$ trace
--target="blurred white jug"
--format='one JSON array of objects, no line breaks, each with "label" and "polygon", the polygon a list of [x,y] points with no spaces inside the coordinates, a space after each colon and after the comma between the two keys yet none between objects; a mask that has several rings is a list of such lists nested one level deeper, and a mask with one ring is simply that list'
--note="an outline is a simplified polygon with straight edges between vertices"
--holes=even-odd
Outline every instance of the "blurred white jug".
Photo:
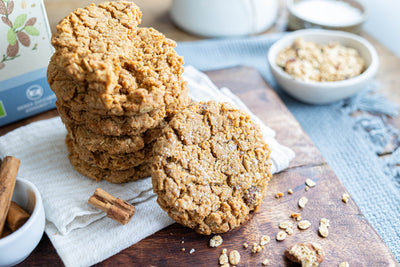
[{"label": "blurred white jug", "polygon": [[184,30],[191,33],[207,37],[225,37],[243,35],[255,34],[263,32],[273,25],[276,19],[278,11],[278,0],[173,0],[170,12],[171,17],[175,24]]}]

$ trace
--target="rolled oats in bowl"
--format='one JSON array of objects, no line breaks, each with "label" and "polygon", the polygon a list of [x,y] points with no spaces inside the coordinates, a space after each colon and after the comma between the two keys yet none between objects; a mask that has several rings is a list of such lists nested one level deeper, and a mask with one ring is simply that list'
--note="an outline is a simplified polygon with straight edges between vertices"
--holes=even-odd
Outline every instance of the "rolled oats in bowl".
[{"label": "rolled oats in bowl", "polygon": [[346,80],[358,76],[367,68],[364,60],[356,49],[344,46],[337,42],[332,42],[323,45],[310,41],[306,41],[302,38],[297,38],[291,46],[285,48],[278,53],[276,60],[276,64],[295,79],[306,81],[327,82]]}]

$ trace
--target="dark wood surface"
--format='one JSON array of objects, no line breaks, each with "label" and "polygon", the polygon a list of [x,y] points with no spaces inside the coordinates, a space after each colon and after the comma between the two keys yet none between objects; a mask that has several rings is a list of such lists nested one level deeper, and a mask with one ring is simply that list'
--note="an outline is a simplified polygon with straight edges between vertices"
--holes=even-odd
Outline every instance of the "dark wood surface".
[{"label": "dark wood surface", "polygon": [[[273,90],[269,88],[258,72],[253,69],[241,67],[210,72],[208,74],[219,87],[224,86],[228,87],[243,100],[256,115],[277,132],[278,141],[294,149],[297,155],[288,169],[274,176],[269,186],[269,191],[260,208],[252,216],[251,220],[237,230],[222,235],[224,243],[216,249],[208,246],[210,236],[202,236],[175,223],[98,264],[96,266],[218,266],[218,258],[223,248],[239,250],[241,257],[240,266],[262,266],[261,262],[265,259],[270,259],[270,266],[292,266],[283,255],[284,250],[294,243],[308,241],[320,243],[326,252],[326,257],[321,266],[336,266],[343,261],[349,262],[351,266],[399,266],[389,249],[363,216],[355,203],[351,200],[346,204],[341,201],[342,194],[347,192],[298,123],[290,113]],[[48,239],[45,235],[39,245],[20,266],[58,266],[63,264]],[[294,228],[294,234],[279,242],[274,239],[279,230],[278,226],[281,221],[290,220],[290,212],[301,212],[303,219],[309,220],[313,225],[305,231]],[[251,244],[258,241],[262,235],[270,235],[271,241],[261,253],[251,254]],[[328,218],[331,223],[329,236],[325,238],[318,236],[318,226],[320,218]],[[54,110],[16,124],[20,126],[31,121],[56,116]],[[297,205],[298,199],[305,195],[310,201],[302,211]],[[318,185],[306,192],[304,183],[307,178],[313,179]],[[279,199],[274,198],[277,192],[283,192],[284,196]],[[0,129],[0,136],[14,126],[8,128]],[[289,187],[295,192],[291,195],[286,194]],[[249,248],[245,249],[241,245],[245,242],[249,244]],[[191,254],[192,249],[196,250]]]}]

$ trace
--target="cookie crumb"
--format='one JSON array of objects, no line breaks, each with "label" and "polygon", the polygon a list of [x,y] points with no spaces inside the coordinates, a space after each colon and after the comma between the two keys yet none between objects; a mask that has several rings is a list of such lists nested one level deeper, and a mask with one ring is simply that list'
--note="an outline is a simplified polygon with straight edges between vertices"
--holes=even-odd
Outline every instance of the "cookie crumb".
[{"label": "cookie crumb", "polygon": [[246,250],[248,248],[248,244],[247,243],[243,243],[243,246]]},{"label": "cookie crumb", "polygon": [[325,238],[327,237],[329,233],[328,229],[329,225],[330,227],[329,220],[325,218],[323,218],[320,220],[319,231],[320,235]]},{"label": "cookie crumb", "polygon": [[260,241],[260,245],[262,246],[267,245],[270,241],[270,237],[266,235],[265,235],[261,237]]},{"label": "cookie crumb", "polygon": [[260,252],[262,250],[261,246],[256,243],[253,243],[253,246],[251,251],[253,252],[251,253],[255,253],[253,254]]},{"label": "cookie crumb", "polygon": [[275,198],[280,198],[284,196],[285,195],[281,192],[277,192],[279,193],[276,193]]},{"label": "cookie crumb", "polygon": [[342,200],[345,204],[346,203],[349,201],[350,195],[346,193],[345,192],[342,196]]},{"label": "cookie crumb", "polygon": [[292,189],[288,189],[288,194],[293,194],[293,190]]},{"label": "cookie crumb", "polygon": [[194,250],[196,249],[192,248],[189,253],[192,254],[196,251]]},{"label": "cookie crumb", "polygon": [[291,228],[293,227],[293,223],[289,221],[284,221],[280,223],[279,226],[280,229],[284,229]]},{"label": "cookie crumb", "polygon": [[269,260],[267,259],[265,259],[262,263],[263,266],[265,266],[269,264]]},{"label": "cookie crumb", "polygon": [[228,257],[226,253],[228,251],[225,249],[223,249],[221,254],[219,258],[219,264],[221,265],[228,264]]},{"label": "cookie crumb", "polygon": [[229,254],[229,260],[230,264],[234,265],[238,265],[240,261],[240,253],[236,250],[232,250]]},{"label": "cookie crumb", "polygon": [[220,235],[216,235],[212,237],[209,242],[209,246],[212,247],[216,247],[220,246],[223,242],[223,240],[221,236]]},{"label": "cookie crumb", "polygon": [[321,246],[315,243],[299,243],[294,245],[293,245],[286,250],[285,253],[286,256],[290,261],[302,264],[302,266],[319,266],[319,264],[323,261],[325,252],[323,251]]},{"label": "cookie crumb", "polygon": [[307,198],[303,196],[303,197],[300,198],[298,202],[298,206],[301,208],[304,208],[306,205],[308,201],[308,200]]},{"label": "cookie crumb", "polygon": [[287,237],[287,233],[284,231],[279,231],[276,236],[276,240],[278,241],[282,241]]},{"label": "cookie crumb", "polygon": [[339,267],[350,267],[349,263],[347,262],[343,262],[339,264]]},{"label": "cookie crumb", "polygon": [[298,228],[302,230],[304,230],[308,229],[311,225],[310,221],[306,220],[303,220],[298,223]]},{"label": "cookie crumb", "polygon": [[308,187],[311,188],[315,186],[316,186],[316,182],[310,179],[306,179],[306,181],[305,182]]}]

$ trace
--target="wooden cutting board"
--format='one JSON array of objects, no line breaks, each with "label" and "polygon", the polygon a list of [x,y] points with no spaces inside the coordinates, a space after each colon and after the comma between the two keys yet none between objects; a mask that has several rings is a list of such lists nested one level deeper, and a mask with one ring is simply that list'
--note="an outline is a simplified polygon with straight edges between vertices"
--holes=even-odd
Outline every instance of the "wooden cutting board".
[{"label": "wooden cutting board", "polygon": [[[390,250],[363,216],[355,203],[351,200],[346,204],[342,202],[342,194],[347,192],[343,185],[332,171],[301,127],[276,94],[266,83],[256,70],[245,67],[238,67],[229,69],[208,72],[209,77],[220,87],[228,87],[267,125],[277,132],[276,138],[280,143],[292,148],[296,153],[296,157],[291,163],[288,169],[274,176],[269,186],[269,192],[258,211],[253,214],[251,220],[238,229],[222,235],[224,241],[222,245],[216,248],[210,248],[208,244],[211,236],[202,236],[189,229],[176,224],[166,228],[98,264],[100,266],[218,266],[218,259],[223,247],[229,251],[234,249],[240,252],[241,258],[239,266],[262,266],[261,262],[267,258],[270,262],[269,266],[293,266],[284,256],[284,250],[292,244],[309,241],[321,244],[327,255],[321,266],[337,266],[345,260],[352,266],[399,266]],[[37,248],[21,265],[38,266],[59,266],[62,262],[48,239],[45,235]],[[304,231],[295,227],[293,235],[289,236],[283,241],[276,241],[275,237],[279,229],[279,223],[290,219],[291,212],[300,212],[303,219],[311,221],[311,227]],[[270,235],[271,241],[260,253],[251,254],[251,243],[259,242],[261,235]],[[330,220],[329,237],[323,238],[317,234],[320,218],[326,218]],[[299,209],[297,202],[304,195],[310,200],[304,209]],[[318,184],[313,188],[305,192],[305,181],[308,177]],[[274,198],[277,192],[283,192],[284,196],[278,199]],[[289,188],[293,189],[293,195],[286,194]],[[243,249],[244,242],[249,243],[249,248]]]}]

